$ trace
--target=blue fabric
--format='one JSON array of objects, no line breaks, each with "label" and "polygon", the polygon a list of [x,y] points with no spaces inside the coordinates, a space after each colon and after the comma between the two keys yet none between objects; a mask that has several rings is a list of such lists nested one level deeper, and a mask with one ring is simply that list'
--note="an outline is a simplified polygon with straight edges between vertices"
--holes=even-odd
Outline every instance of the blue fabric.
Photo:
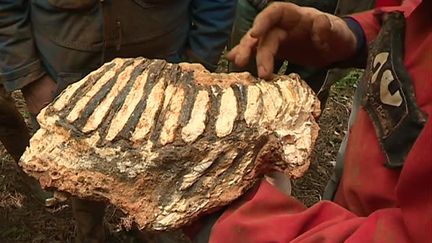
[{"label": "blue fabric", "polygon": [[79,79],[105,62],[117,57],[131,57],[142,56],[150,58],[161,58],[173,62],[189,61],[202,63],[211,70],[215,69],[220,56],[228,40],[234,16],[235,0],[120,0],[105,1],[91,0],[80,1],[66,0],[42,0],[38,1],[22,0],[3,0],[0,5],[0,81],[8,91],[19,89],[48,73],[62,88]]},{"label": "blue fabric", "polygon": [[192,52],[192,56],[188,56],[191,58],[196,58],[199,62],[204,64],[209,70],[215,70],[222,51],[227,44],[234,18],[236,1],[234,0],[193,0],[191,6],[192,27],[189,34],[188,43],[189,47]]},{"label": "blue fabric", "polygon": [[343,19],[354,34],[357,40],[356,53],[357,54],[362,54],[367,51],[367,47],[366,38],[365,34],[360,24],[354,19],[350,17],[344,17]]},{"label": "blue fabric", "polygon": [[[37,54],[32,38],[29,14],[30,8],[27,0],[6,0],[1,2],[0,7],[0,83],[2,83],[7,91],[10,91],[16,88],[16,86],[21,87],[40,77],[45,73]],[[15,83],[21,83],[18,85]]]}]

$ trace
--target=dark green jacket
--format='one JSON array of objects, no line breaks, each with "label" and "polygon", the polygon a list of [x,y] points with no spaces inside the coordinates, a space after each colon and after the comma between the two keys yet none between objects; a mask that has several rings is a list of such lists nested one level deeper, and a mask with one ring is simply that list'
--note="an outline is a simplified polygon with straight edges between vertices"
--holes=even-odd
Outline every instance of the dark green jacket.
[{"label": "dark green jacket", "polygon": [[221,53],[227,41],[233,20],[235,4],[235,0],[31,0],[3,0],[0,4],[0,81],[8,91],[19,89],[48,72],[62,87],[76,81],[105,62],[115,57],[128,57],[143,56],[151,58],[163,58],[173,62],[186,60],[200,62],[210,69],[214,69]]}]

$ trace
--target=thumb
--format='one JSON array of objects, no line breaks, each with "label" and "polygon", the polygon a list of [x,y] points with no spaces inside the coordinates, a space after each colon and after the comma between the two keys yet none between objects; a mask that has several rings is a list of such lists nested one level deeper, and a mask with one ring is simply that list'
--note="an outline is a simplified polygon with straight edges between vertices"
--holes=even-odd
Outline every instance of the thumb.
[{"label": "thumb", "polygon": [[234,62],[236,66],[242,67],[248,64],[249,61],[255,49],[258,42],[258,39],[254,38],[250,35],[249,31],[241,40],[239,44],[226,54],[226,58],[229,60]]}]

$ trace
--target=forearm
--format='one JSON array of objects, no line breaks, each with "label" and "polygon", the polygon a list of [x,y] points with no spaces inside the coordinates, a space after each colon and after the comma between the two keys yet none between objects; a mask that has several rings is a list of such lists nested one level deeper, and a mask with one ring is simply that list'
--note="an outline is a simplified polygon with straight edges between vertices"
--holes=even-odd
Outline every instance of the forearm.
[{"label": "forearm", "polygon": [[4,1],[0,6],[0,57],[0,81],[8,91],[21,88],[46,74],[37,55],[37,52],[33,40],[29,15],[30,7],[29,1],[23,0],[11,0],[9,1]]}]

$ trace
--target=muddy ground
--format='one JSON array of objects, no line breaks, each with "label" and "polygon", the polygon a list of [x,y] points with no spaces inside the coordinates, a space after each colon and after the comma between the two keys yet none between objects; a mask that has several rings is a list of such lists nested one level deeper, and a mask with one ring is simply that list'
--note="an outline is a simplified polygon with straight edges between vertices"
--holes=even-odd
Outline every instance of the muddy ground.
[{"label": "muddy ground", "polygon": [[[0,243],[19,243],[30,242],[34,243],[73,242],[74,224],[70,206],[65,204],[52,208],[46,208],[33,199],[23,182],[16,165],[8,155],[0,143]],[[333,87],[326,108],[323,112],[319,122],[321,128],[310,168],[304,177],[293,182],[295,196],[309,206],[320,200],[325,185],[332,172],[338,147],[346,131],[347,118],[350,111],[354,86],[354,82],[358,77],[359,73],[352,73],[350,77],[346,78]],[[132,233],[124,231],[119,225],[118,212],[111,207],[107,214],[107,219],[110,230],[115,233],[112,242],[139,242],[129,237]],[[24,104],[19,94],[14,94],[19,106],[23,111]]]}]

